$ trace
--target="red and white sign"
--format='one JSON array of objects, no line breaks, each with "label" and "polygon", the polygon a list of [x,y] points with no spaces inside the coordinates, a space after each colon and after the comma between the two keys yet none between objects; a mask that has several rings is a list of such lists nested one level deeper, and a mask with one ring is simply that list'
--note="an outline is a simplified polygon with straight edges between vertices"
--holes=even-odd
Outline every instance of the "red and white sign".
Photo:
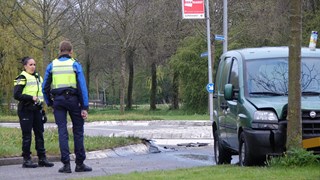
[{"label": "red and white sign", "polygon": [[182,0],[182,18],[185,19],[204,19],[205,17],[204,4],[204,0]]}]

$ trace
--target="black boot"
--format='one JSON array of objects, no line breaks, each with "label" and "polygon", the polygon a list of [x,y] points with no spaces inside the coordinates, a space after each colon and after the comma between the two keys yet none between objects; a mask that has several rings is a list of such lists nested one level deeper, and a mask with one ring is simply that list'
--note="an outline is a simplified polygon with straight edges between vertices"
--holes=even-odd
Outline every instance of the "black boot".
[{"label": "black boot", "polygon": [[48,161],[46,157],[47,156],[42,156],[44,157],[39,157],[39,159],[38,163],[39,167],[53,167],[54,165],[54,164]]},{"label": "black boot", "polygon": [[85,172],[92,171],[92,168],[82,163],[83,164],[77,164],[75,170],[77,172]]},{"label": "black boot", "polygon": [[24,157],[23,160],[24,158],[22,166],[24,168],[34,168],[38,167],[38,165],[32,162],[31,157]]},{"label": "black boot", "polygon": [[71,172],[70,162],[68,163],[64,163],[64,166],[61,168],[59,170],[60,173],[71,173],[72,171]]}]

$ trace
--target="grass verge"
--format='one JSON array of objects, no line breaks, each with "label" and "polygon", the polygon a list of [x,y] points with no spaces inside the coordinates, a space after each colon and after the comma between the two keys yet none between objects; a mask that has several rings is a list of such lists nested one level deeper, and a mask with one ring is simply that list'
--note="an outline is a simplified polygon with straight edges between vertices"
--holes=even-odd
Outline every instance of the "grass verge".
[{"label": "grass verge", "polygon": [[137,172],[126,174],[118,174],[109,176],[105,176],[89,178],[81,178],[83,179],[98,180],[113,179],[117,180],[124,179],[138,180],[143,179],[152,179],[156,180],[159,179],[182,180],[180,179],[187,180],[199,179],[204,180],[218,180],[222,179],[233,180],[246,180],[250,179],[269,180],[290,180],[294,179],[305,180],[311,180],[320,179],[320,175],[319,166],[309,166],[293,168],[288,168],[280,167],[282,168],[264,167],[241,167],[233,165],[220,165],[218,166],[212,166],[195,168],[185,169],[181,169],[166,171]]},{"label": "grass verge", "polygon": [[[18,128],[8,128],[0,127],[0,158],[13,157],[21,156],[22,139],[21,130]],[[85,136],[84,140],[85,146],[87,151],[101,150],[106,149],[110,149],[123,146],[141,143],[141,141],[139,138],[131,137],[104,137],[100,136],[94,137]],[[46,129],[44,133],[45,145],[46,150],[48,155],[60,155],[58,139],[58,134],[57,129]],[[69,133],[69,142],[70,152],[74,152],[73,137],[71,130]],[[35,145],[34,140],[34,136],[33,136],[31,148],[33,155],[36,155]]]},{"label": "grass verge", "polygon": [[[149,111],[149,106],[143,105],[137,105],[131,110],[126,110],[124,114],[120,114],[120,110],[117,108],[104,108],[90,109],[89,114],[88,121],[94,121],[123,120],[209,120],[210,118],[208,114],[199,114],[189,113],[182,110],[169,110],[169,107],[164,105],[157,105],[158,109],[154,111]],[[13,115],[9,116],[0,116],[0,122],[19,122],[18,117],[15,112],[12,112]],[[47,113],[48,117],[48,122],[54,122],[54,118],[51,109],[48,109]]]}]

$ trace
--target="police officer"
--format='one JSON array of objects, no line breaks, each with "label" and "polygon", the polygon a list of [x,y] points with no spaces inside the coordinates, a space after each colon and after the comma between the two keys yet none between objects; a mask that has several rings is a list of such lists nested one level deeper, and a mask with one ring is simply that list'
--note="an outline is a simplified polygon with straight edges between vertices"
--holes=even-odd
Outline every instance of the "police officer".
[{"label": "police officer", "polygon": [[[24,70],[14,81],[14,98],[19,101],[18,108],[18,113],[20,125],[22,132],[22,150],[23,162],[22,167],[25,168],[48,167],[54,166],[54,164],[48,161],[46,157],[46,153],[44,145],[44,138],[43,136],[44,128],[42,120],[42,112],[41,114],[42,107],[43,97],[41,89],[42,78],[35,72],[36,64],[34,59],[30,57],[25,57],[22,59],[22,63],[24,66]],[[38,164],[33,163],[31,159],[31,153],[30,149],[32,138],[32,128],[35,136],[35,142],[38,159]]]},{"label": "police officer", "polygon": [[61,154],[61,162],[63,163],[63,167],[59,169],[59,173],[71,173],[70,160],[70,154],[68,142],[67,113],[68,112],[71,118],[74,138],[74,152],[76,156],[75,164],[76,163],[75,171],[77,172],[92,171],[92,168],[84,164],[86,157],[84,143],[84,121],[87,117],[88,103],[88,93],[83,71],[82,67],[79,62],[72,58],[73,49],[72,44],[68,41],[62,41],[59,46],[60,53],[58,58],[53,60],[47,67],[45,74],[43,86],[42,90],[44,95],[44,98],[48,106],[53,106],[55,121],[58,127],[60,152]]}]

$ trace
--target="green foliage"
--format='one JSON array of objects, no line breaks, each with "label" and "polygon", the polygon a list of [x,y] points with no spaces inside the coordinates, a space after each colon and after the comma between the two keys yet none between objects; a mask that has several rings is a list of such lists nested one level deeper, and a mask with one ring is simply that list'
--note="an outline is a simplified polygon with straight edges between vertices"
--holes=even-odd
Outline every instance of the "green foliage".
[{"label": "green foliage", "polygon": [[[169,102],[169,98],[171,95],[171,89],[172,85],[171,82],[170,75],[168,75],[168,71],[169,71],[167,67],[162,65],[158,65],[160,66],[157,66],[157,83],[156,92],[157,94],[156,98],[156,103],[167,103]],[[150,99],[150,93],[151,89],[152,79],[150,75],[147,75],[147,79],[146,81],[144,76],[143,82],[144,81],[145,81],[147,88],[148,91],[143,94],[148,95],[146,99],[146,101],[137,101],[135,102],[142,103],[148,103]],[[137,86],[139,92],[135,92],[141,94],[143,89],[141,86]]]},{"label": "green foliage", "polygon": [[208,101],[207,97],[208,97],[205,86],[208,82],[208,67],[206,58],[201,58],[200,55],[202,52],[206,51],[206,42],[202,38],[198,37],[188,37],[182,41],[181,46],[177,51],[175,55],[171,59],[170,64],[174,70],[174,71],[178,72],[180,82],[179,86],[181,97],[183,104],[183,109],[188,111],[200,113],[204,113],[207,111]]},{"label": "green foliage", "polygon": [[[11,114],[10,109],[10,103],[13,102],[12,94],[13,90],[13,81],[23,68],[20,62],[20,59],[25,56],[30,56],[34,58],[37,62],[37,67],[41,67],[42,63],[39,57],[41,57],[41,51],[39,51],[33,47],[32,47],[20,38],[16,34],[15,30],[20,29],[23,24],[22,22],[25,17],[17,17],[19,12],[12,8],[15,1],[5,1],[7,2],[2,2],[0,6],[2,15],[0,19],[0,30],[2,34],[0,37],[0,74],[3,74],[0,77],[0,99],[1,105],[0,112],[3,114]],[[24,35],[25,39],[30,39],[30,36],[25,36]],[[14,23],[15,28],[11,27]]]},{"label": "green foliage", "polygon": [[[303,25],[302,41],[302,45],[304,46],[308,46],[309,45],[310,37],[312,31],[316,31],[320,32],[320,23],[319,25],[320,19],[320,10],[318,10],[314,13],[311,11],[304,12],[303,17],[303,21],[302,19]],[[319,40],[318,41],[319,43]],[[318,46],[319,48],[319,45]]]},{"label": "green foliage", "polygon": [[292,149],[283,154],[283,156],[279,157],[274,157],[269,160],[267,164],[272,167],[299,167],[310,166],[318,164],[319,165],[320,163],[319,158],[320,160],[320,155],[317,155],[313,154],[313,152],[300,148],[295,148],[293,149]]}]

